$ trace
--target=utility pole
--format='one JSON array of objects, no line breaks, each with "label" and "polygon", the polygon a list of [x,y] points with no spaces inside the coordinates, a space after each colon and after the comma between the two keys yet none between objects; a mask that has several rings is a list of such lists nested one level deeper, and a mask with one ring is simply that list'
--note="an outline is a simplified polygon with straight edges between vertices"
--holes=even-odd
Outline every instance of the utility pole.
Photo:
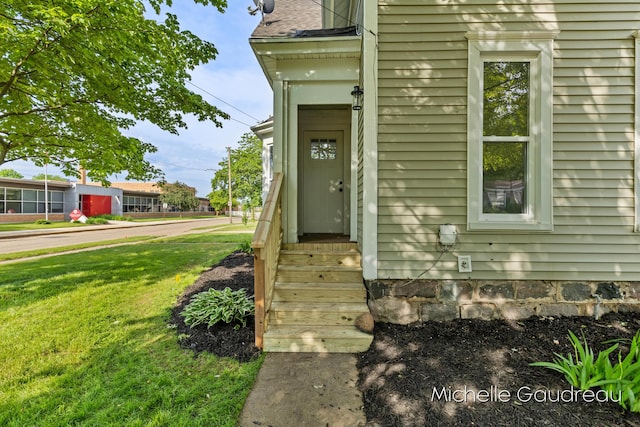
[{"label": "utility pole", "polygon": [[231,174],[231,147],[225,147],[227,148],[228,156],[228,185],[229,201],[228,199],[229,214],[230,224],[234,223],[233,222],[233,219],[232,214],[233,216],[232,205],[232,195]]},{"label": "utility pole", "polygon": [[47,154],[47,159],[45,159],[44,170],[45,171],[44,180],[44,191],[45,213],[45,221],[49,221],[49,211],[48,190],[48,177],[47,170],[48,160],[48,156]]}]

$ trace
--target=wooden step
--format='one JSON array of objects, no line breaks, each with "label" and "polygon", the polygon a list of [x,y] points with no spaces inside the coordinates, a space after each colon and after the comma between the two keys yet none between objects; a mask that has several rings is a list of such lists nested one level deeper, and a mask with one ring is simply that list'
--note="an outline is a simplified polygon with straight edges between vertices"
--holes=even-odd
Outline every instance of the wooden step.
[{"label": "wooden step", "polygon": [[363,284],[353,283],[303,283],[277,282],[274,289],[273,302],[318,302],[327,303],[334,302],[338,303],[359,302],[366,302],[366,289]]},{"label": "wooden step", "polygon": [[354,326],[284,326],[274,325],[264,334],[264,349],[268,352],[321,352],[344,353],[354,353],[366,351],[373,340],[373,336],[359,331]]},{"label": "wooden step", "polygon": [[281,251],[279,261],[280,265],[293,265],[306,266],[310,265],[319,266],[343,266],[360,268],[361,264],[361,259],[360,254],[356,251],[317,252],[313,252],[301,250],[287,250]]},{"label": "wooden step", "polygon": [[309,302],[299,302],[293,303],[279,302],[275,302],[271,305],[269,325],[315,325],[336,326],[340,325],[347,326],[353,326],[356,316],[369,311],[366,303],[362,302],[356,303],[334,302],[329,303]]},{"label": "wooden step", "polygon": [[368,312],[366,288],[363,283],[361,265],[361,257],[354,243],[343,243],[333,244],[313,243],[311,244],[286,244],[281,248],[273,293],[273,299],[269,309],[268,328],[263,338],[264,350],[270,352],[344,352],[349,353],[365,351],[372,342],[372,336],[359,331],[354,327],[355,320],[359,315]]},{"label": "wooden step", "polygon": [[358,247],[356,243],[351,242],[329,243],[321,243],[284,243],[281,248],[283,250],[302,250],[310,252],[323,252],[346,251],[358,251]]},{"label": "wooden step", "polygon": [[279,264],[277,270],[276,277],[278,282],[324,283],[351,282],[362,283],[362,273],[360,267],[338,266],[334,266],[330,267],[326,266],[306,265],[302,266],[296,265],[285,265]]}]

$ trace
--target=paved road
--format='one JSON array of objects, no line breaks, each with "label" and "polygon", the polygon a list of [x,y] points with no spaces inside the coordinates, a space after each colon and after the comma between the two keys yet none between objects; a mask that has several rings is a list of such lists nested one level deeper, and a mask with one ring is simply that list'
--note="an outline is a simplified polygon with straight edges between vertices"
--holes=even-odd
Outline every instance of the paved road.
[{"label": "paved road", "polygon": [[[103,241],[135,236],[174,236],[191,233],[200,233],[205,231],[197,229],[205,227],[210,227],[218,225],[229,224],[228,216],[219,218],[187,220],[175,220],[150,223],[129,223],[105,226],[98,226],[91,230],[75,231],[79,229],[61,229],[65,232],[42,235],[32,235],[35,233],[12,233],[12,238],[1,238],[4,233],[0,233],[0,254],[73,245],[82,243]],[[239,223],[240,219],[234,219],[235,223]]]}]

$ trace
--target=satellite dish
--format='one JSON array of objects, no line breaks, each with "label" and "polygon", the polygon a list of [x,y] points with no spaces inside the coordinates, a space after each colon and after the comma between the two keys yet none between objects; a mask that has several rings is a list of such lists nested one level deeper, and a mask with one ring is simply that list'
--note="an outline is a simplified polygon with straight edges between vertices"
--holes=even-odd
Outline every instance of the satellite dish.
[{"label": "satellite dish", "polygon": [[264,14],[269,14],[273,12],[275,7],[275,0],[253,0],[256,7],[254,10],[250,7],[248,8],[251,15],[255,15],[259,9],[264,19]]},{"label": "satellite dish", "polygon": [[262,9],[265,14],[269,14],[273,12],[275,7],[275,0],[263,0],[262,3]]}]

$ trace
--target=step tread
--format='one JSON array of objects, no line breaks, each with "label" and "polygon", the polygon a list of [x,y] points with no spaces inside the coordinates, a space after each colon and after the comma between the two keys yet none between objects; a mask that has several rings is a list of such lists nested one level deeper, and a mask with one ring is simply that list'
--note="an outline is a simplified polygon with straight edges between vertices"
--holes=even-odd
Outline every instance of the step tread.
[{"label": "step tread", "polygon": [[320,249],[316,250],[302,249],[290,248],[292,249],[281,249],[280,254],[292,254],[299,255],[310,254],[314,254],[336,255],[346,255],[351,256],[356,255],[360,255],[360,252],[356,249],[351,249],[329,250],[331,249],[324,250]]},{"label": "step tread", "polygon": [[307,325],[273,325],[264,334],[265,338],[300,338],[311,339],[320,338],[343,339],[371,339],[372,335],[359,331],[355,326],[345,325],[341,326]]},{"label": "step tread", "polygon": [[332,264],[333,265],[311,264],[285,264],[279,263],[278,267],[278,271],[293,271],[297,272],[314,271],[340,271],[359,272],[363,269],[358,265]]},{"label": "step tread", "polygon": [[359,254],[358,245],[354,242],[347,243],[284,243],[281,248],[281,250],[292,250],[312,252],[324,252],[343,251],[358,252]]},{"label": "step tread", "polygon": [[277,301],[273,301],[271,307],[271,311],[321,311],[352,312],[368,312],[368,305],[364,302],[299,302]]},{"label": "step tread", "polygon": [[347,302],[365,302],[366,298],[366,288],[359,286],[330,286],[316,287],[294,286],[289,287],[281,286],[274,289],[273,297],[273,301],[296,302],[321,302],[328,303],[332,302],[336,303]]},{"label": "step tread", "polygon": [[264,340],[264,351],[274,353],[280,352],[293,353],[337,353],[350,354],[361,353],[367,351],[371,345],[371,341],[363,340],[352,341],[347,343],[342,340],[337,341],[331,340],[309,342],[297,341],[284,341],[276,340],[272,342],[268,340]]},{"label": "step tread", "polygon": [[270,327],[277,325],[306,326],[353,326],[357,317],[362,314],[369,312],[369,308],[362,298],[355,298],[351,301],[347,302],[330,302],[304,301],[276,300],[272,302],[269,313],[269,323]]},{"label": "step tread", "polygon": [[276,325],[264,334],[264,347],[266,352],[322,352],[345,353],[354,353],[366,351],[373,341],[373,336],[362,332],[351,326],[324,326],[318,327],[304,326]]},{"label": "step tread", "polygon": [[287,265],[312,266],[310,265],[325,266],[339,266],[360,267],[361,263],[361,258],[359,254],[353,253],[340,253],[336,254],[332,253],[315,253],[303,252],[299,253],[287,252],[281,252],[279,262],[281,266]]},{"label": "step tread", "polygon": [[359,288],[366,289],[362,282],[293,282],[286,282],[276,281],[274,290],[281,289],[300,289],[298,288],[318,290],[322,289],[361,289]]}]

